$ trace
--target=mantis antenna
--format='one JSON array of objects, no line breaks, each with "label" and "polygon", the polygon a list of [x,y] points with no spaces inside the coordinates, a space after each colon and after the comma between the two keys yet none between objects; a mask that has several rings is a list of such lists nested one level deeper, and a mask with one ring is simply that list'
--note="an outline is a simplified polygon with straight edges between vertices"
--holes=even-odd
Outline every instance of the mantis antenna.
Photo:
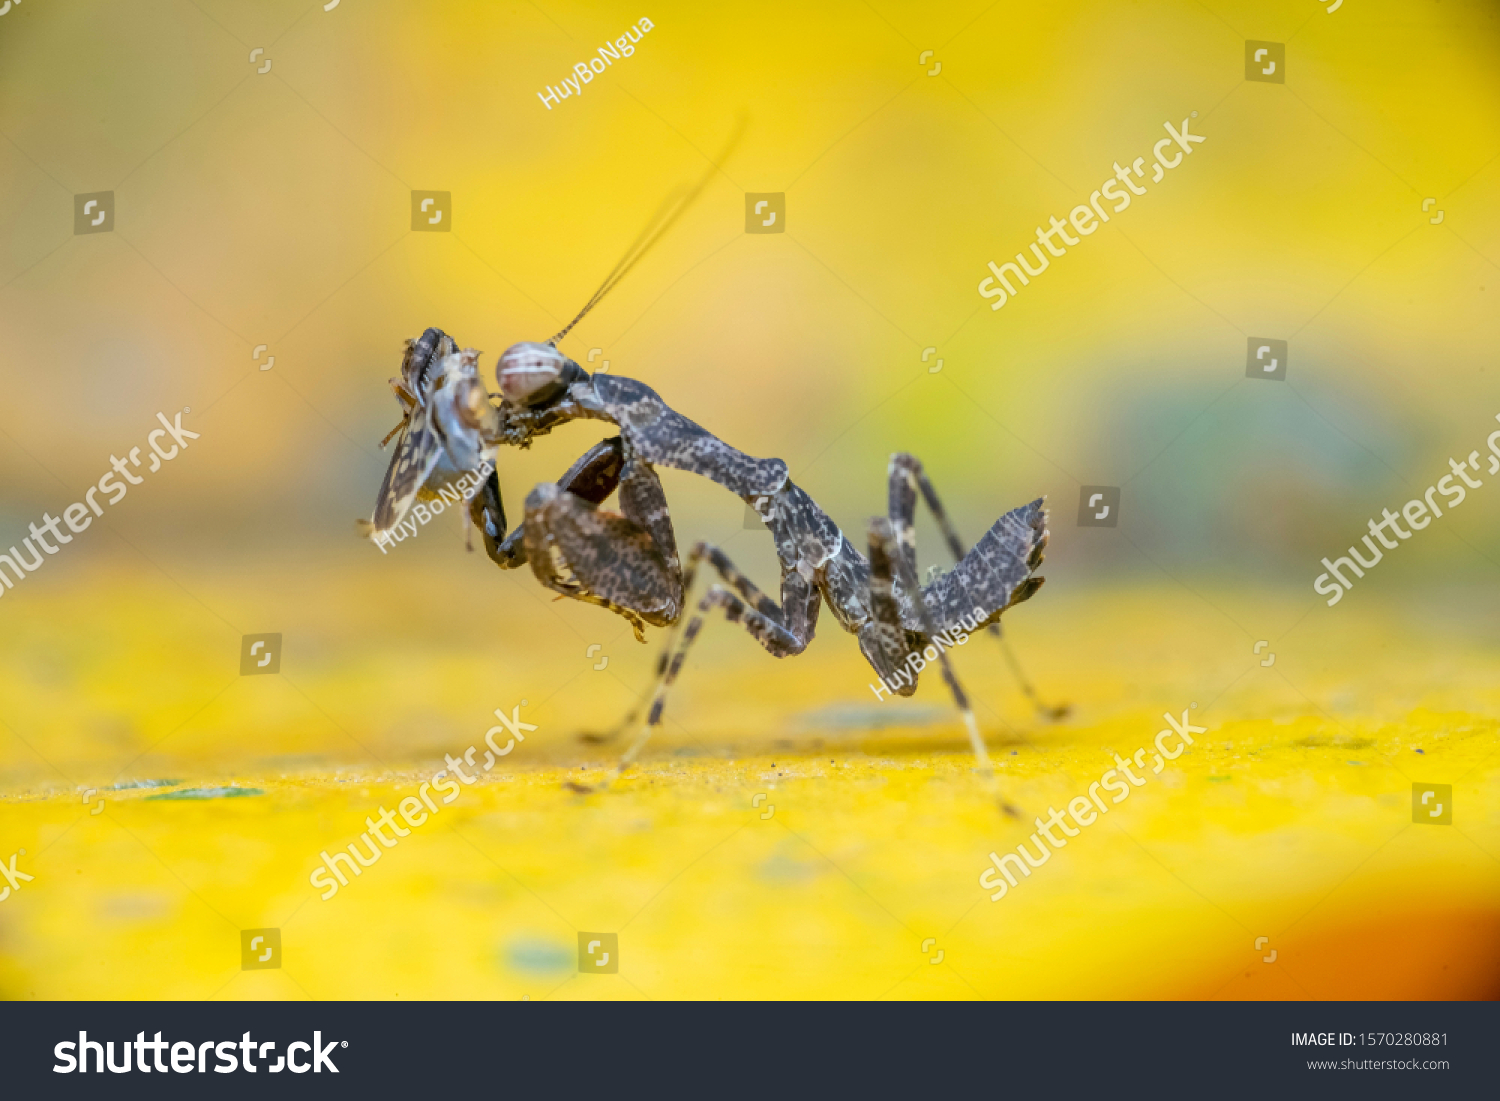
[{"label": "mantis antenna", "polygon": [[702,177],[685,193],[678,191],[669,196],[621,259],[575,317],[560,331],[546,342],[554,346],[610,292],[688,208],[727,159],[743,133],[745,122],[743,115],[718,158],[711,162]]}]

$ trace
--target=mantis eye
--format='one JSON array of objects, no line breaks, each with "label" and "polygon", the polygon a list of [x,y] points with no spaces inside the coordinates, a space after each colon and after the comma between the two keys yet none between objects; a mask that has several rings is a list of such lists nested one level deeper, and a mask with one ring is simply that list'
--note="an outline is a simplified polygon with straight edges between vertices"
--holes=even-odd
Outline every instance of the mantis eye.
[{"label": "mantis eye", "polygon": [[523,342],[512,346],[501,356],[496,369],[497,381],[505,400],[517,405],[537,405],[553,397],[566,385],[565,377],[582,371],[566,372],[572,362],[550,344]]}]

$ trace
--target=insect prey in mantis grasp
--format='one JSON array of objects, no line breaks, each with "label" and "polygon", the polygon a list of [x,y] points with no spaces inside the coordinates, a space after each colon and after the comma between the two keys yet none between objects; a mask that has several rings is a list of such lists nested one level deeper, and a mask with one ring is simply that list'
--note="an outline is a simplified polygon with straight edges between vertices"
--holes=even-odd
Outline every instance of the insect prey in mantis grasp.
[{"label": "insect prey in mantis grasp", "polygon": [[[407,343],[399,378],[390,379],[404,416],[391,434],[399,438],[371,519],[360,524],[371,538],[387,537],[417,500],[430,499],[489,467],[467,508],[488,555],[502,570],[529,566],[539,583],[565,597],[601,606],[626,619],[641,642],[647,625],[667,629],[643,724],[636,707],[615,733],[636,730],[611,779],[630,766],[662,718],[667,696],[708,616],[740,624],[774,657],[797,656],[810,644],[823,604],[895,696],[916,691],[909,657],[932,652],[965,725],[980,772],[993,789],[993,771],[967,694],[937,638],[976,623],[997,635],[1000,614],[1035,594],[1049,531],[1043,497],[1002,514],[974,546],[965,550],[919,460],[897,453],[887,466],[887,514],[869,521],[862,552],[790,477],[785,462],[742,453],[667,405],[649,385],[614,373],[591,374],[557,347],[559,342],[623,277],[708,182],[706,175],[692,191],[658,215],[572,321],[548,341],[516,343],[503,352],[495,371],[500,394],[489,394],[478,375],[479,356],[434,327]],[[689,471],[712,480],[747,502],[766,521],[782,572],[778,602],[759,590],[718,547],[699,541],[681,556],[657,466]],[[556,483],[538,484],[525,499],[523,520],[508,530],[494,461],[501,447],[523,447],[575,419],[605,421],[619,430],[581,455]],[[924,585],[917,578],[914,524],[918,496],[931,512],[957,565]],[[1006,655],[1033,704],[1049,719],[1067,711],[1042,705],[1007,649]],[[705,568],[718,579],[694,603],[697,576]],[[618,507],[601,507],[613,493]]]}]

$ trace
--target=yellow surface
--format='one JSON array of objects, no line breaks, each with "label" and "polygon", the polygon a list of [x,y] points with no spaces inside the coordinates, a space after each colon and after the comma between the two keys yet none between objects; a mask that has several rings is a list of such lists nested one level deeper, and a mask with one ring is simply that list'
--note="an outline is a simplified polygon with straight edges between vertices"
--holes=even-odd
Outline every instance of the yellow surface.
[{"label": "yellow surface", "polygon": [[[73,501],[173,409],[202,437],[12,589],[0,591],[0,859],[35,877],[0,904],[0,997],[1493,997],[1500,993],[1496,481],[1396,551],[1332,610],[1311,591],[1320,561],[1429,485],[1496,428],[1500,211],[1500,9],[1484,0],[1203,0],[704,5],[673,0],[628,13],[573,2],[228,0],[133,4],[34,0],[0,19],[0,550]],[[1044,589],[1005,623],[1043,694],[1075,705],[1067,723],[1038,724],[983,637],[957,653],[1009,797],[1032,818],[1076,795],[1195,700],[1207,736],[997,904],[977,884],[988,857],[1027,836],[984,797],[936,677],[912,701],[876,702],[869,669],[827,615],[805,656],[773,662],[740,630],[706,629],[639,770],[610,795],[571,794],[615,759],[576,736],[616,722],[643,686],[654,653],[600,609],[551,601],[526,571],[501,574],[443,516],[385,556],[353,536],[385,472],[401,341],[435,324],[485,355],[558,331],[673,189],[698,178],[743,115],[746,136],[680,223],[561,345],[575,359],[644,381],[683,413],[750,454],[777,457],[856,542],[884,504],[890,453],[918,455],[966,539],[1039,494],[1054,507]],[[314,866],[521,702],[536,731],[490,776],[325,903],[307,881]],[[975,289],[988,270],[1192,113],[1205,141],[1171,174],[994,313]],[[757,583],[774,590],[774,554],[737,499],[697,478],[663,472],[680,544],[712,539]],[[574,425],[497,464],[510,518],[603,432]],[[633,55],[550,112],[535,94],[644,14],[656,25]],[[1123,486],[1118,529],[1075,527],[1081,485]],[[619,933],[619,975],[576,975],[578,932]],[[1413,782],[1453,784],[1453,826],[1412,825]],[[73,236],[74,195],[110,190],[117,201],[113,232]],[[1286,383],[1245,379],[1248,340],[1290,340]],[[239,676],[242,635],[283,633],[279,675]],[[280,928],[285,966],[241,971],[240,930]],[[1285,85],[1244,80],[1246,40],[1286,45]],[[411,232],[411,191],[451,192],[450,233]],[[784,234],[745,234],[745,195],[785,193]],[[152,796],[232,784],[261,794],[198,800]],[[921,569],[942,559],[926,516],[917,522]]]},{"label": "yellow surface", "polygon": [[[607,648],[617,658],[601,672],[571,642],[541,629],[534,644],[438,654],[380,640],[365,668],[319,667],[289,646],[282,676],[245,678],[205,638],[182,683],[223,689],[206,708],[189,701],[114,746],[126,768],[71,754],[67,711],[82,695],[157,698],[162,685],[116,678],[109,656],[96,653],[70,682],[32,679],[6,743],[31,774],[0,803],[0,836],[34,878],[0,908],[0,991],[10,998],[1263,997],[1492,997],[1500,992],[1500,895],[1494,653],[1420,633],[1327,660],[1326,636],[1378,638],[1376,612],[1316,606],[1280,641],[1270,668],[1195,596],[1174,586],[1090,598],[1048,590],[1008,618],[1046,693],[1070,698],[1075,716],[1058,726],[1032,721],[985,637],[958,650],[958,668],[975,691],[1006,795],[1033,817],[1071,797],[1196,700],[1199,743],[995,904],[977,884],[989,851],[1019,844],[1026,834],[984,798],[959,726],[931,677],[913,701],[856,703],[869,678],[850,641],[828,625],[804,658],[776,663],[740,633],[711,628],[684,675],[663,735],[616,791],[580,797],[562,784],[595,781],[614,755],[575,738],[614,719],[651,652],[622,637]],[[519,704],[516,675],[482,667],[542,660],[554,643],[573,652],[569,674],[550,694],[528,688],[523,717],[539,726],[495,770],[325,902],[307,882],[321,852],[351,843],[372,816],[482,738],[494,708]],[[22,624],[34,642],[5,661],[7,699],[45,663],[50,641],[95,594],[76,590],[26,604]],[[386,706],[427,700],[431,745],[396,747],[385,720],[332,723],[374,692]],[[286,962],[280,970],[240,971],[239,929],[281,928]],[[1412,825],[1411,781],[1453,783],[1453,827]],[[576,975],[577,932],[619,933],[619,975]],[[170,621],[175,598],[151,579],[112,577],[116,592],[128,591]],[[122,779],[173,779],[169,789],[103,791],[105,811],[90,816],[77,787],[105,785]],[[209,799],[152,799],[165,791],[235,785],[263,794]],[[1307,606],[1262,593],[1264,612],[1290,623]],[[1373,654],[1390,664],[1377,694],[1358,672]],[[28,754],[14,732],[29,725],[40,753]],[[254,761],[236,770],[214,766],[229,753]],[[1080,645],[1062,645],[1080,623],[1091,625]],[[348,622],[339,637],[352,647],[361,624]],[[348,591],[324,597],[354,607]]]}]

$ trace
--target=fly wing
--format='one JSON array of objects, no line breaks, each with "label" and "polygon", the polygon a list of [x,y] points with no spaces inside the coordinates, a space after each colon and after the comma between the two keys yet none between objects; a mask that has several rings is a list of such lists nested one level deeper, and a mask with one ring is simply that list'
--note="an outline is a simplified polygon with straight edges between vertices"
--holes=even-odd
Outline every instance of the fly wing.
[{"label": "fly wing", "polygon": [[435,468],[441,456],[441,440],[433,430],[430,418],[430,405],[421,405],[412,410],[398,440],[397,446],[379,491],[370,535],[386,534],[400,524],[412,506],[418,492]]}]

